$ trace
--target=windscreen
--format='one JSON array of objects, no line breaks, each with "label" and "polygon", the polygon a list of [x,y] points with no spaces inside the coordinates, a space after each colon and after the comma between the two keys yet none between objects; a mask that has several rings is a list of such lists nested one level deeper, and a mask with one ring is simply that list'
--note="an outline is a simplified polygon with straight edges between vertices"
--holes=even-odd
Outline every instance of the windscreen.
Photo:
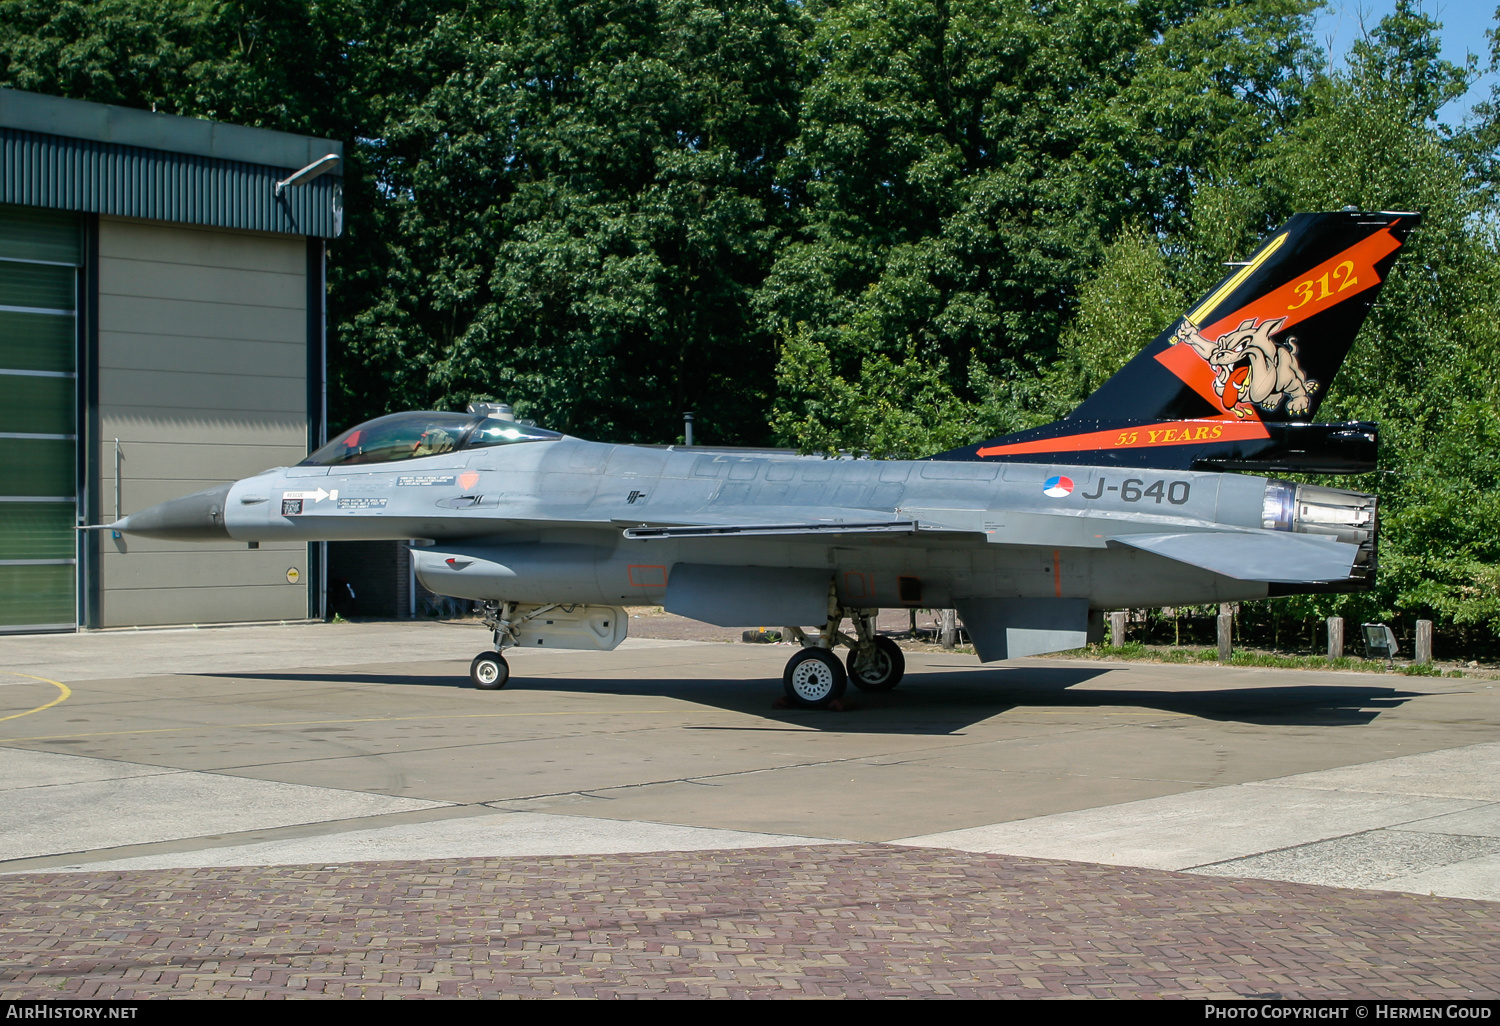
[{"label": "windscreen", "polygon": [[303,465],[330,465],[384,463],[441,454],[457,449],[477,418],[471,415],[436,412],[414,412],[389,415],[366,422],[344,433],[303,461]]},{"label": "windscreen", "polygon": [[553,440],[562,437],[560,433],[522,423],[491,418],[483,418],[464,444],[464,448],[475,448],[509,444],[517,442]]},{"label": "windscreen", "polygon": [[389,415],[366,422],[348,430],[301,462],[306,466],[329,466],[394,462],[444,454],[455,450],[561,438],[561,434],[533,426],[468,414],[423,411]]}]

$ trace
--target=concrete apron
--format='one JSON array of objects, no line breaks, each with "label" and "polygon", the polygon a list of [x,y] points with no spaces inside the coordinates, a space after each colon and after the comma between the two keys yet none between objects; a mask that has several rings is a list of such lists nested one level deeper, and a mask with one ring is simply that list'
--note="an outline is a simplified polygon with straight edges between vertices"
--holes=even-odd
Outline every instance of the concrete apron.
[{"label": "concrete apron", "polygon": [[[504,809],[505,803],[448,801],[283,781],[22,748],[0,747],[0,858],[12,872],[328,864],[368,861],[701,850],[834,843],[844,839],[797,833],[668,823],[641,816],[611,818]],[[1485,742],[1319,770],[958,829],[899,837],[887,843],[1317,884],[1500,900],[1500,743]],[[295,627],[4,640],[0,660],[12,680],[86,680],[100,678],[99,656],[107,652],[116,678],[202,671],[231,661],[237,670],[364,664],[381,659],[445,658],[482,646],[482,632],[469,628],[385,624]],[[691,646],[695,662],[734,661],[745,651],[738,646],[631,640],[629,649]],[[549,664],[565,662],[565,653],[536,653]]]},{"label": "concrete apron", "polygon": [[1500,743],[1486,743],[1358,765],[968,829],[903,838],[894,843],[1249,878],[1500,900]]},{"label": "concrete apron", "polygon": [[[69,850],[98,852],[93,858],[48,868],[52,871],[326,864],[372,861],[703,850],[836,843],[834,839],[585,817],[508,811],[152,767],[64,755],[0,748],[1,861],[25,860]],[[897,839],[896,844],[1338,886],[1500,900],[1500,744],[1489,743],[1323,771],[962,830]],[[161,852],[111,859],[105,850],[163,843]],[[244,836],[247,822],[272,839],[225,845],[227,832]]]}]

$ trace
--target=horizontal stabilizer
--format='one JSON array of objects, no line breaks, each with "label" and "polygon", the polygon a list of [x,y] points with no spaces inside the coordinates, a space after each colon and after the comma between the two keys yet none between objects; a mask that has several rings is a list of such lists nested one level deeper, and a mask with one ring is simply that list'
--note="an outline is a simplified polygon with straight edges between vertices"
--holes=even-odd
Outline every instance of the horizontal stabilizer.
[{"label": "horizontal stabilizer", "polygon": [[1359,549],[1356,545],[1312,536],[1269,531],[1211,532],[1125,535],[1109,538],[1110,544],[1130,546],[1235,579],[1279,583],[1307,583],[1347,580]]}]

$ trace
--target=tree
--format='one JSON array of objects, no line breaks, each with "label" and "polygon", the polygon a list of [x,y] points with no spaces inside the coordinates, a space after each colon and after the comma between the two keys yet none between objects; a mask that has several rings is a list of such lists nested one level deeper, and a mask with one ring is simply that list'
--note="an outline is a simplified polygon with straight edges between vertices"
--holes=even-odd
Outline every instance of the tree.
[{"label": "tree", "polygon": [[344,182],[347,233],[330,247],[329,314],[333,326],[330,397],[334,422],[389,408],[386,383],[344,360],[336,327],[372,307],[389,254],[388,192],[373,169],[387,121],[426,94],[438,69],[410,58],[441,19],[465,10],[464,0],[316,0],[0,0],[0,86],[335,139],[345,143]]},{"label": "tree", "polygon": [[1487,382],[1500,362],[1500,289],[1493,184],[1472,175],[1473,159],[1489,126],[1454,133],[1436,121],[1440,107],[1465,91],[1474,71],[1439,59],[1434,23],[1404,0],[1352,52],[1349,69],[1320,82],[1310,93],[1307,116],[1259,169],[1292,209],[1410,209],[1423,216],[1324,402],[1323,419],[1365,419],[1382,423],[1382,474],[1346,483],[1382,495],[1381,584],[1374,593],[1294,602],[1301,611],[1322,616],[1337,611],[1365,617],[1431,616],[1474,641],[1500,636],[1500,490],[1500,406]]},{"label": "tree", "polygon": [[1188,296],[1178,287],[1164,255],[1160,239],[1137,225],[1127,225],[1105,249],[1103,260],[1096,274],[1080,287],[1077,314],[1062,332],[1061,357],[1047,375],[1059,400],[1070,403],[1083,400],[1139,352],[1146,340],[1153,339],[1186,309]]},{"label": "tree", "polygon": [[[865,0],[822,8],[809,48],[818,70],[805,91],[802,117],[782,172],[783,188],[802,213],[755,303],[785,343],[822,345],[839,380],[863,382],[859,367],[883,356],[894,365],[917,359],[925,376],[937,370],[953,399],[940,417],[981,427],[1019,427],[1054,409],[1042,374],[1058,355],[1061,336],[1107,247],[1127,223],[1169,237],[1187,226],[1196,185],[1295,121],[1311,48],[1307,35],[1308,2],[1277,0],[1248,4],[1199,0],[1169,5],[1106,0],[1060,5],[974,0]],[[774,409],[815,409],[819,379],[797,377],[806,361],[782,360]],[[779,437],[805,448],[837,427],[777,415]]]},{"label": "tree", "polygon": [[678,433],[682,410],[696,410],[702,435],[723,440],[762,439],[771,359],[770,337],[750,316],[749,297],[767,269],[786,216],[772,177],[794,125],[799,84],[796,58],[802,16],[795,7],[757,0],[708,7],[683,0],[565,3],[537,0],[507,8],[477,27],[468,16],[447,18],[416,48],[412,61],[449,69],[411,111],[389,123],[375,158],[390,220],[386,263],[375,300],[340,325],[345,351],[363,372],[390,382],[394,405],[460,405],[474,395],[499,397],[555,428],[605,440],[663,441]]}]

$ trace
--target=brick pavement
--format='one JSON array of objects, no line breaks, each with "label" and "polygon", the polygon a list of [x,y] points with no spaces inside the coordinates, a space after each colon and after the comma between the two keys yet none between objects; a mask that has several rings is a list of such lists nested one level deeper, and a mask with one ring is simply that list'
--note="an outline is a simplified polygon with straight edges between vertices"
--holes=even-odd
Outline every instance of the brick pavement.
[{"label": "brick pavement", "polygon": [[302,868],[210,869],[0,877],[0,997],[140,999],[173,996],[278,997],[713,996],[1134,997],[1493,998],[1500,994],[1500,904],[879,845],[834,845],[804,848],[612,856],[472,859]]}]

